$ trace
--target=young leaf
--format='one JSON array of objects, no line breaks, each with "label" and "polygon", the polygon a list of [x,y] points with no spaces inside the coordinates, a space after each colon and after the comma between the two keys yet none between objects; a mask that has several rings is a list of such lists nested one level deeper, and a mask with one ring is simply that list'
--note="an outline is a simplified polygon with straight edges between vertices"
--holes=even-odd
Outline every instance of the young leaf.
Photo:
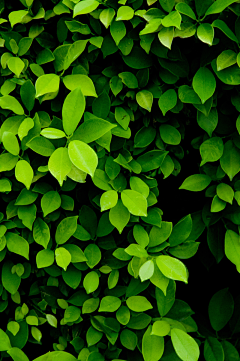
[{"label": "young leaf", "polygon": [[80,2],[74,6],[73,13],[73,18],[77,16],[78,15],[87,14],[93,11],[98,7],[100,3],[98,1],[94,0],[87,0],[83,2]]},{"label": "young leaf", "polygon": [[97,155],[93,149],[90,146],[83,142],[78,140],[74,140],[69,143],[68,150],[69,157],[72,162],[76,167],[90,175],[92,178],[93,176],[98,164],[98,159]]},{"label": "young leaf", "polygon": [[50,93],[54,93],[58,91],[59,89],[60,78],[58,75],[54,74],[44,74],[38,78],[35,84],[36,89],[36,93],[35,97],[37,98],[45,94]]},{"label": "young leaf", "polygon": [[84,95],[83,94],[81,90],[81,87],[77,87],[72,91],[68,94],[64,101],[62,109],[63,128],[66,134],[70,135],[74,132],[78,125],[81,119],[85,109],[86,104]]},{"label": "young leaf", "polygon": [[107,296],[103,297],[100,303],[99,312],[114,312],[118,310],[121,305],[121,300],[118,298],[114,296]]},{"label": "young leaf", "polygon": [[99,277],[96,271],[90,271],[85,277],[83,281],[83,286],[86,291],[87,294],[94,292],[98,288],[99,284]]},{"label": "young leaf", "polygon": [[27,189],[29,190],[32,182],[33,176],[34,175],[33,170],[31,166],[27,161],[23,160],[19,160],[16,165],[15,170],[15,176],[18,181],[24,184]]},{"label": "young leaf", "polygon": [[214,36],[214,29],[212,25],[207,23],[202,23],[204,24],[200,24],[197,29],[197,35],[200,40],[205,43],[211,46],[213,42]]},{"label": "young leaf", "polygon": [[127,207],[128,211],[132,214],[136,216],[142,216],[147,217],[147,203],[146,199],[143,195],[136,191],[132,190],[123,190],[121,193],[121,199],[123,203],[124,206]]},{"label": "young leaf", "polygon": [[153,101],[153,96],[151,92],[147,90],[142,90],[136,94],[136,100],[139,105],[143,108],[151,112],[151,109]]},{"label": "young leaf", "polygon": [[50,240],[50,231],[48,226],[42,219],[38,217],[35,221],[34,224],[33,233],[33,237],[36,243],[40,244],[41,245],[46,249],[48,244]]},{"label": "young leaf", "polygon": [[134,10],[129,6],[122,6],[118,8],[117,15],[115,21],[125,20],[129,20],[133,18],[134,14]]},{"label": "young leaf", "polygon": [[142,296],[130,296],[126,301],[126,303],[129,309],[135,312],[143,312],[153,308],[150,302],[148,301],[146,297]]},{"label": "young leaf", "polygon": [[100,199],[101,212],[112,208],[117,204],[118,199],[118,195],[116,191],[112,190],[111,190],[103,193]]},{"label": "young leaf", "polygon": [[193,88],[200,98],[203,104],[214,94],[216,86],[216,82],[215,78],[209,69],[204,67],[200,67],[194,77],[192,83]]},{"label": "young leaf", "polygon": [[60,208],[61,204],[61,198],[58,192],[56,191],[50,191],[46,193],[45,193],[42,198],[41,201],[41,206],[43,213],[43,217],[46,217],[48,214],[53,212],[59,208]]},{"label": "young leaf", "polygon": [[123,204],[122,200],[119,199],[117,204],[112,208],[110,210],[109,215],[109,219],[112,225],[117,228],[120,234],[121,234],[124,228],[127,224],[128,223],[130,218],[130,214],[128,210]]},{"label": "young leaf", "polygon": [[19,102],[15,97],[9,95],[5,95],[5,96],[0,97],[0,107],[4,109],[8,109],[14,112],[15,114],[22,115],[24,114],[24,110],[22,106]]},{"label": "young leaf", "polygon": [[71,255],[66,249],[62,247],[58,247],[55,251],[55,256],[56,262],[58,266],[63,268],[66,271],[69,264],[70,264],[71,260]]},{"label": "young leaf", "polygon": [[144,360],[145,361],[157,361],[162,357],[164,350],[164,338],[160,336],[158,336],[152,335],[152,326],[150,325],[145,332],[143,336],[142,343],[142,352]]},{"label": "young leaf", "polygon": [[200,352],[198,344],[193,338],[184,331],[180,329],[175,328],[171,328],[171,340],[176,353],[183,361],[183,359],[187,359],[190,361],[197,361],[199,358]]},{"label": "young leaf", "polygon": [[7,243],[7,247],[9,251],[20,255],[24,257],[28,260],[29,260],[29,243],[23,238],[16,234],[11,232],[7,232],[5,236],[6,238]]},{"label": "young leaf", "polygon": [[58,181],[62,188],[63,182],[66,178],[67,174],[71,171],[72,165],[71,161],[70,160],[67,148],[60,147],[54,151],[50,157],[48,163],[48,168],[50,172]]},{"label": "young leaf", "polygon": [[185,189],[191,191],[201,191],[205,189],[211,182],[211,177],[207,175],[203,174],[194,174],[185,179],[181,186],[180,185],[179,189]]},{"label": "young leaf", "polygon": [[169,256],[163,255],[161,255],[157,257],[156,261],[157,265],[162,273],[167,277],[171,279],[176,280],[183,281],[184,283],[188,283],[188,271],[186,267],[182,262],[175,258]]},{"label": "young leaf", "polygon": [[202,159],[200,166],[201,166],[208,162],[213,162],[218,160],[222,157],[224,148],[224,144],[223,143],[222,138],[218,137],[213,137],[209,139],[208,139],[201,144],[200,148],[200,152]]}]

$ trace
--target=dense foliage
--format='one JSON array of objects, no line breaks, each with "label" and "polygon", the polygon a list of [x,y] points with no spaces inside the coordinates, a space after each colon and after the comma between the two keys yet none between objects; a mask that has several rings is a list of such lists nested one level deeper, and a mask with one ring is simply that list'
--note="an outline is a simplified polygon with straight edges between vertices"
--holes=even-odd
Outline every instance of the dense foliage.
[{"label": "dense foliage", "polygon": [[[0,138],[2,151],[0,157],[0,265],[1,271],[0,294],[0,343],[1,359],[51,361],[118,361],[198,361],[239,361],[240,297],[238,293],[240,266],[240,113],[240,1],[229,0],[60,0],[0,0],[0,42],[1,64],[0,93]],[[199,315],[195,307],[203,295],[208,295],[206,312]],[[201,280],[206,285],[213,267],[217,270],[213,282],[200,289]],[[180,298],[176,298],[177,287],[185,286]],[[188,294],[189,278],[196,288]],[[196,305],[188,304],[194,295]]]}]

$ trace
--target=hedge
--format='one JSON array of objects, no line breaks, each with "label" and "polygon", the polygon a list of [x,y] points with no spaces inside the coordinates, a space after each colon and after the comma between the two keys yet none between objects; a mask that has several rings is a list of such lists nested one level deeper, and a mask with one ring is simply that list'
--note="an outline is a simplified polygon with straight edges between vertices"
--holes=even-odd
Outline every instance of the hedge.
[{"label": "hedge", "polygon": [[0,293],[0,345],[1,359],[11,358],[15,361],[159,361],[198,361],[239,361],[240,306],[239,285],[240,261],[240,55],[240,1],[224,0],[60,0],[0,0],[0,42],[1,64],[0,91],[0,140],[1,144],[0,167],[0,266],[1,270]]}]

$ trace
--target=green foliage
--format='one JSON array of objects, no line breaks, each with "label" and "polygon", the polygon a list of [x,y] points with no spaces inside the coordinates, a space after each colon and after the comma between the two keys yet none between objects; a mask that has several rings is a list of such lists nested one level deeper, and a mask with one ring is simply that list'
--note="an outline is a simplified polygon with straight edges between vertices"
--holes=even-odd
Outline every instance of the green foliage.
[{"label": "green foliage", "polygon": [[[240,70],[240,1],[226,0],[121,0],[117,2],[110,0],[0,0],[0,56],[1,60],[0,97],[0,195],[1,199],[0,226],[0,309],[1,317],[0,342],[1,359],[11,358],[15,361],[75,361],[130,361],[189,360],[239,360],[239,299],[225,286],[210,295],[208,305],[208,325],[203,317],[196,317],[187,302],[175,297],[179,281],[190,287],[193,271],[185,265],[185,261],[197,255],[208,272],[214,261],[219,264],[223,258],[240,273],[239,217],[240,195],[240,104],[239,100]],[[196,211],[185,211],[185,204],[178,208],[178,194],[192,199]],[[202,206],[195,204],[195,193],[202,195]],[[170,200],[175,191],[172,187],[172,179],[177,185],[177,196]],[[165,218],[165,204],[172,209]],[[203,270],[196,269],[200,276]]]}]

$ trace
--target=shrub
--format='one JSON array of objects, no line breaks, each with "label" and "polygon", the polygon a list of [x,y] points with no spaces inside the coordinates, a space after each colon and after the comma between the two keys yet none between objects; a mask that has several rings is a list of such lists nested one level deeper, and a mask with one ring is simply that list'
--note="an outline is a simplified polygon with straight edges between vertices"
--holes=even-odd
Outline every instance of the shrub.
[{"label": "shrub", "polygon": [[[0,113],[1,124],[0,187],[1,196],[0,229],[1,295],[0,308],[1,316],[0,343],[1,359],[9,357],[16,361],[74,361],[118,361],[178,361],[217,360],[238,361],[240,302],[236,282],[240,267],[239,227],[240,223],[240,99],[239,95],[240,75],[240,2],[231,0],[118,0],[50,0],[0,0],[0,50],[1,54]],[[177,285],[180,296],[176,298]]]}]

